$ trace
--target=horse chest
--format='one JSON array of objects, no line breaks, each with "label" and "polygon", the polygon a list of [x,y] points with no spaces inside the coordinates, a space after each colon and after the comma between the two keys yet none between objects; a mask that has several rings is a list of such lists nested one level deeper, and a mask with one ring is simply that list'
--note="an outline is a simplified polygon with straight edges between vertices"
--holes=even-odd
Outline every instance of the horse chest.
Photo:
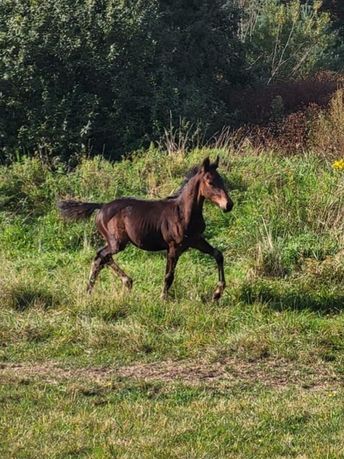
[{"label": "horse chest", "polygon": [[190,220],[189,224],[187,225],[185,233],[189,236],[191,236],[201,234],[205,231],[206,225],[202,215],[198,215]]}]

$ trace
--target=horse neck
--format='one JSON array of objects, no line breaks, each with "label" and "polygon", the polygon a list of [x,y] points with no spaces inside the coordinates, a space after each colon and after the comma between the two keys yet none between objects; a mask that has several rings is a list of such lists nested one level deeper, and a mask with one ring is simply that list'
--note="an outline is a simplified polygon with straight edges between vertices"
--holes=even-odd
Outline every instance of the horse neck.
[{"label": "horse neck", "polygon": [[193,177],[186,185],[178,199],[178,203],[182,211],[185,227],[188,227],[192,219],[196,217],[196,218],[202,215],[204,199],[204,197],[200,195],[199,190],[200,183],[198,177]]}]

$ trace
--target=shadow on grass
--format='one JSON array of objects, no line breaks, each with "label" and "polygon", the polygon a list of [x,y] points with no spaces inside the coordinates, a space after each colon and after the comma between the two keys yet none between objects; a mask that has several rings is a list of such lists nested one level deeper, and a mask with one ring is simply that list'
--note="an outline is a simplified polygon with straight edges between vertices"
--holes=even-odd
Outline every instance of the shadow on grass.
[{"label": "shadow on grass", "polygon": [[303,287],[299,285],[292,285],[289,283],[274,283],[270,281],[261,280],[250,284],[246,283],[242,287],[240,296],[242,300],[248,304],[252,304],[256,302],[265,303],[276,310],[293,309],[297,310],[308,309],[318,312],[325,313],[337,313],[344,309],[344,296],[343,292],[330,291],[326,286],[316,286],[315,284],[313,289]]},{"label": "shadow on grass", "polygon": [[116,322],[122,319],[125,319],[128,315],[128,310],[125,309],[125,307],[121,307],[115,310],[105,311],[101,313],[101,316],[104,321],[109,322]]},{"label": "shadow on grass", "polygon": [[29,286],[22,286],[13,289],[11,293],[11,305],[15,310],[19,312],[23,312],[28,309],[34,306],[38,306],[45,309],[51,309],[59,304],[59,299],[49,292],[42,289]]}]

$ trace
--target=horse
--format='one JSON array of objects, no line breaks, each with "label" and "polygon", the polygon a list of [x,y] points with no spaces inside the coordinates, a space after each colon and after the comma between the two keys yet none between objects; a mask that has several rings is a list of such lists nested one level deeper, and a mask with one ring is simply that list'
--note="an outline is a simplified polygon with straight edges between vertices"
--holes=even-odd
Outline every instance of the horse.
[{"label": "horse", "polygon": [[222,178],[218,172],[219,156],[213,164],[207,156],[200,166],[193,167],[187,175],[181,187],[175,194],[159,200],[143,200],[130,197],[122,197],[105,204],[83,202],[72,200],[66,200],[58,202],[58,207],[63,218],[70,219],[85,219],[89,217],[97,210],[96,225],[99,232],[106,242],[105,246],[98,251],[92,265],[87,290],[90,293],[101,270],[106,266],[110,267],[120,278],[124,287],[131,289],[133,284],[132,280],[114,260],[113,256],[123,250],[130,243],[139,248],[148,251],[166,251],[167,259],[162,298],[167,299],[169,290],[173,282],[176,265],[181,254],[190,248],[196,249],[215,258],[218,270],[218,283],[212,297],[214,301],[220,300],[225,288],[224,262],[223,253],[209,244],[203,235],[206,227],[205,221],[203,217],[203,206],[206,199],[220,207],[225,213],[232,210],[233,204]]}]

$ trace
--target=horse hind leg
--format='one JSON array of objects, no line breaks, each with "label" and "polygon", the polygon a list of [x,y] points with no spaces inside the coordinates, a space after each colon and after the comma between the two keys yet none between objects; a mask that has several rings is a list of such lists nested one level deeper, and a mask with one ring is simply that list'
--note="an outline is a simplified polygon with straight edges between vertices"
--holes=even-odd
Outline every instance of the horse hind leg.
[{"label": "horse hind leg", "polygon": [[111,256],[107,251],[108,247],[106,245],[105,247],[99,250],[92,264],[88,283],[87,288],[87,293],[91,293],[95,284],[97,278],[101,270],[103,269],[107,262],[109,257]]},{"label": "horse hind leg", "polygon": [[132,280],[120,267],[113,259],[111,255],[108,261],[107,260],[107,265],[112,269],[117,276],[119,276],[122,282],[123,286],[130,290],[132,289],[133,282]]},{"label": "horse hind leg", "polygon": [[87,288],[87,292],[91,293],[97,278],[100,272],[105,266],[109,266],[121,280],[124,287],[125,287],[129,290],[131,290],[133,282],[131,278],[127,275],[113,259],[112,256],[117,253],[124,249],[126,244],[121,245],[116,241],[111,241],[108,245],[98,251],[96,256],[92,264],[91,271]]},{"label": "horse hind leg", "polygon": [[120,279],[124,287],[125,287],[129,290],[131,290],[133,283],[132,279],[127,275],[124,271],[113,258],[113,254],[114,255],[125,249],[127,243],[127,239],[123,238],[119,240],[113,237],[108,239],[109,241],[109,248],[110,254],[106,258],[106,265],[110,267],[113,271]]}]

